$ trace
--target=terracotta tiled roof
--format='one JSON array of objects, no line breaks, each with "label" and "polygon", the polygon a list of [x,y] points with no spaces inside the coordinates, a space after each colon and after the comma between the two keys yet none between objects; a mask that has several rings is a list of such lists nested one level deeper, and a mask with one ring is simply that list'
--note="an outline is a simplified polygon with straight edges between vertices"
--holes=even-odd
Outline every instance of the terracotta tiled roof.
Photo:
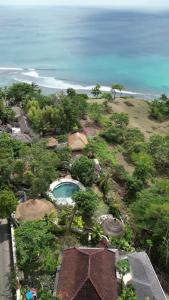
[{"label": "terracotta tiled roof", "polygon": [[88,141],[86,135],[82,133],[81,133],[78,132],[68,136],[68,144],[70,148],[74,151],[76,151],[83,150],[88,143]]},{"label": "terracotta tiled roof", "polygon": [[57,288],[57,295],[61,297],[62,300],[117,300],[117,284],[115,266],[115,253],[107,249],[101,248],[92,249],[84,248],[72,248],[64,251],[63,257]]}]

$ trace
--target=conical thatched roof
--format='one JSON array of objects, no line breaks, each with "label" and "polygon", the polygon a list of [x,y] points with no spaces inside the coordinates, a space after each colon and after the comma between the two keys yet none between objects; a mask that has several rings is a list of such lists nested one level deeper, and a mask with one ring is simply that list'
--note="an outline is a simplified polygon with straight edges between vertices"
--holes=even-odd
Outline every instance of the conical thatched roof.
[{"label": "conical thatched roof", "polygon": [[101,225],[105,234],[105,235],[110,236],[118,236],[123,234],[124,227],[123,222],[116,218],[115,218],[111,215],[105,215],[100,217],[99,222]]},{"label": "conical thatched roof", "polygon": [[20,221],[30,221],[42,219],[46,214],[49,215],[52,211],[56,211],[55,207],[50,201],[44,200],[38,200],[40,199],[33,200],[31,199],[27,201],[18,205],[16,211],[16,219]]},{"label": "conical thatched roof", "polygon": [[76,151],[83,150],[88,143],[88,141],[86,135],[83,133],[78,132],[73,134],[72,134],[68,136],[68,144],[72,151]]},{"label": "conical thatched roof", "polygon": [[57,147],[58,143],[57,139],[53,137],[52,137],[48,139],[47,146],[49,148],[53,148]]}]

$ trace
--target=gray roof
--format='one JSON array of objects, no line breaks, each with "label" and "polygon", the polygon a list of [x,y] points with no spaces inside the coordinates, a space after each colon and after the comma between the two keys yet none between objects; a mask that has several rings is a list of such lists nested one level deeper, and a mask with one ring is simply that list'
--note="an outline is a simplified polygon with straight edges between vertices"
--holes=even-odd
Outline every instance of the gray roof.
[{"label": "gray roof", "polygon": [[130,264],[131,270],[132,278],[131,282],[135,288],[138,299],[139,300],[145,300],[147,296],[148,297],[152,300],[167,300],[166,298],[163,290],[156,274],[150,260],[148,256],[145,252],[137,252],[139,253],[134,253],[128,254],[128,259]]}]

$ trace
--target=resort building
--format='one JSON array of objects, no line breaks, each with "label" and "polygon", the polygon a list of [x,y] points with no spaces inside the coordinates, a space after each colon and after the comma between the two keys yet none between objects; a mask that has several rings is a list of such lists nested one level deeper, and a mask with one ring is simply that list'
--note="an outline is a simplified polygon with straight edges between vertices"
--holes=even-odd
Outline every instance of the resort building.
[{"label": "resort building", "polygon": [[60,273],[57,273],[56,280],[55,290],[57,291],[54,293],[62,299],[67,300],[117,300],[117,284],[115,262],[116,261],[114,252],[110,250],[102,248],[71,248],[64,251],[61,267]]},{"label": "resort building", "polygon": [[120,220],[116,218],[113,217],[113,215],[109,214],[108,215],[104,215],[100,216],[98,221],[102,228],[105,235],[108,236],[121,236],[124,232],[124,223]]},{"label": "resort building", "polygon": [[124,276],[124,284],[126,285],[130,284],[134,287],[137,299],[142,300],[148,299],[153,300],[167,300],[163,290],[156,274],[149,258],[147,254],[144,252],[126,254],[125,256],[119,254],[118,250],[103,247],[101,248],[71,248],[64,251],[62,258],[61,265],[58,269],[56,275],[54,291],[54,296],[59,296],[61,300],[117,300],[119,295],[121,278],[116,270],[116,263],[120,260],[126,259],[128,261],[130,269],[129,273]]},{"label": "resort building", "polygon": [[68,136],[68,145],[72,151],[82,151],[88,143],[88,141],[86,135],[83,133],[77,132]]},{"label": "resort building", "polygon": [[44,216],[49,215],[53,212],[56,212],[56,208],[55,207],[51,202],[44,199],[30,199],[20,204],[19,203],[16,209],[15,217],[17,221],[35,221],[44,218]]},{"label": "resort building", "polygon": [[136,252],[138,253],[134,253],[128,254],[128,260],[130,265],[131,273],[131,282],[134,287],[136,291],[137,297],[140,300],[144,300],[148,296],[150,300],[167,300],[167,299],[162,288],[154,269],[148,256],[145,252]]}]

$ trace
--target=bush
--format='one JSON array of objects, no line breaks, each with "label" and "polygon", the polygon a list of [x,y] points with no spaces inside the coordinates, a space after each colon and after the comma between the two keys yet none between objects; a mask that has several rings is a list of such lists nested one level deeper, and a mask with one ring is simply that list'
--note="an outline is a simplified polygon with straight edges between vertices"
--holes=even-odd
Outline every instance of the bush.
[{"label": "bush", "polygon": [[92,190],[89,190],[85,191],[80,191],[76,193],[73,195],[73,199],[75,203],[75,209],[77,209],[82,216],[84,222],[90,221],[90,220],[94,213],[97,208],[98,204],[98,201],[97,196]]},{"label": "bush", "polygon": [[3,190],[1,191],[0,192],[0,218],[9,218],[12,212],[14,212],[18,203],[18,201],[15,196],[13,192],[9,190]]},{"label": "bush", "polygon": [[159,121],[164,121],[164,120],[169,118],[169,98],[167,98],[167,96],[163,94],[160,98],[161,99],[156,99],[150,103],[150,116]]},{"label": "bush", "polygon": [[135,169],[133,175],[135,177],[140,180],[142,180],[143,183],[146,183],[147,180],[151,179],[154,174],[155,174],[155,170],[152,158],[151,157],[151,156],[144,152],[139,152],[141,153],[133,153],[132,156],[132,161],[133,161],[135,165]]},{"label": "bush", "polygon": [[125,138],[125,129],[124,129],[120,127],[110,126],[112,127],[110,127],[101,133],[101,135],[107,142],[115,144],[122,144],[124,142]]},{"label": "bush", "polygon": [[129,123],[129,119],[128,114],[124,113],[113,113],[110,119],[113,121],[114,125],[114,126],[119,127],[123,127],[121,128],[127,127],[127,126]]},{"label": "bush", "polygon": [[85,156],[81,156],[80,158],[76,159],[71,168],[71,173],[73,177],[74,178],[78,180],[83,184],[86,186],[90,186],[95,182],[96,178],[96,172],[95,163],[93,160],[89,159]]},{"label": "bush", "polygon": [[134,236],[132,231],[129,225],[125,225],[125,228],[123,236],[117,237],[112,237],[110,238],[110,242],[113,248],[119,249],[128,252],[130,252],[134,250]]},{"label": "bush", "polygon": [[159,135],[155,135],[151,137],[147,145],[147,149],[148,153],[152,156],[155,166],[156,167],[158,172],[164,174],[164,175],[169,174],[169,136],[167,136],[163,137]]},{"label": "bush", "polygon": [[85,154],[92,153],[95,158],[98,158],[101,165],[109,164],[111,166],[115,164],[116,162],[115,156],[113,154],[110,150],[106,142],[102,139],[97,137],[98,138],[93,138],[86,147],[84,151]]},{"label": "bush", "polygon": [[136,128],[128,128],[125,133],[125,139],[123,145],[123,146],[125,150],[126,156],[127,154],[130,159],[132,153],[135,152],[139,153],[137,152],[144,151],[142,150],[146,147],[144,141],[144,136],[140,130]]}]

